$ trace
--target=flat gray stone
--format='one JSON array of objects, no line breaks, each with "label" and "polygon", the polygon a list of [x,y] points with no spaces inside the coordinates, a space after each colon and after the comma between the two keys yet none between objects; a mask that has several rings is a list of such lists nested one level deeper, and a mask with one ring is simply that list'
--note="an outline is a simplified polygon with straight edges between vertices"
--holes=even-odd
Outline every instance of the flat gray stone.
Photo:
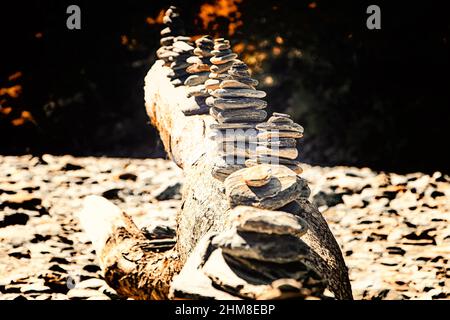
[{"label": "flat gray stone", "polygon": [[263,98],[267,95],[264,91],[248,89],[218,89],[214,91],[211,94],[216,97],[239,97],[258,98]]},{"label": "flat gray stone", "polygon": [[263,109],[267,107],[267,102],[263,100],[256,98],[216,98],[214,102],[215,107],[223,110],[248,108]]},{"label": "flat gray stone", "polygon": [[251,108],[243,109],[227,110],[223,110],[213,107],[210,109],[210,113],[219,123],[240,122],[257,122],[264,121],[267,115],[267,111]]}]

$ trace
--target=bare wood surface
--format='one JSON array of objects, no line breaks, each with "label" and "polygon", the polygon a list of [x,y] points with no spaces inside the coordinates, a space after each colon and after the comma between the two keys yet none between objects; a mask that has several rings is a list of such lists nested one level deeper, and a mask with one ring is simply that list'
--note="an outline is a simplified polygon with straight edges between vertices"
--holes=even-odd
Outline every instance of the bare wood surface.
[{"label": "bare wood surface", "polygon": [[116,206],[104,198],[96,196],[90,196],[84,199],[83,209],[78,215],[83,228],[91,240],[96,251],[106,282],[121,295],[135,299],[167,299],[170,283],[173,276],[178,270],[178,258],[173,249],[174,240],[168,239],[148,240],[136,226],[131,219]]}]

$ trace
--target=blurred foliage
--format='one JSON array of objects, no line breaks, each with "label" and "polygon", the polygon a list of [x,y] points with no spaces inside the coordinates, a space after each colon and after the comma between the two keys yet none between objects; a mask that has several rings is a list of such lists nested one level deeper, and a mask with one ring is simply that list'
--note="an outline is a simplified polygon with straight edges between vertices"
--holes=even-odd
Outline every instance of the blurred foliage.
[{"label": "blurred foliage", "polygon": [[[285,111],[291,113],[305,128],[306,136],[301,146],[303,159],[318,164],[346,164],[400,171],[441,169],[448,172],[450,162],[446,150],[449,97],[449,18],[443,2],[430,1],[417,4],[404,1],[381,5],[383,30],[370,31],[365,26],[369,2],[353,1],[340,2],[334,1],[201,0],[187,1],[132,0],[122,3],[99,1],[34,1],[8,2],[0,13],[0,28],[7,31],[2,38],[0,73],[0,133],[4,140],[0,147],[1,152],[41,152],[135,156],[160,155],[156,131],[148,125],[143,105],[143,80],[158,46],[163,10],[173,2],[181,7],[190,35],[210,34],[228,37],[232,42],[233,48],[251,67],[263,90],[267,91],[270,111]],[[67,31],[65,10],[69,4],[78,4],[82,11],[82,31]]]}]

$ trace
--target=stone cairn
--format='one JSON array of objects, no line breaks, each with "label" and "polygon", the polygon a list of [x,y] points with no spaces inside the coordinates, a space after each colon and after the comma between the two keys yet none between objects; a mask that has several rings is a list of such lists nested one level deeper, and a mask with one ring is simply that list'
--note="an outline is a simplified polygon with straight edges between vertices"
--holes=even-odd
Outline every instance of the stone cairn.
[{"label": "stone cairn", "polygon": [[[211,126],[213,133],[211,138],[217,142],[218,155],[222,158],[213,169],[213,176],[223,181],[230,174],[235,171],[245,167],[245,160],[250,158],[254,152],[256,139],[256,125],[266,119],[268,113],[264,110],[268,103],[260,98],[265,98],[266,92],[254,89],[259,82],[251,77],[247,65],[243,62],[238,60],[234,60],[234,56],[227,54],[229,57],[233,57],[233,61],[225,77],[220,76],[222,78],[218,88],[210,92],[212,97],[208,98],[212,103],[210,113],[218,123]],[[228,57],[223,64],[228,63]]]},{"label": "stone cairn", "polygon": [[179,11],[176,7],[172,6],[166,11],[163,22],[167,27],[160,32],[162,37],[160,42],[162,47],[157,50],[157,57],[165,62],[165,66],[169,66],[172,70],[168,75],[171,80],[171,83],[175,86],[183,85],[189,75],[186,71],[186,69],[189,65],[186,61],[187,58],[192,55],[193,47],[189,37],[183,36],[184,32],[183,22],[180,17]]},{"label": "stone cairn", "polygon": [[173,43],[175,38],[180,35],[184,35],[184,28],[183,23],[180,17],[179,11],[176,7],[172,6],[165,12],[165,16],[163,18],[163,23],[167,26],[160,33],[162,37],[160,41],[161,47],[157,51],[157,57],[162,60],[167,64],[165,65],[170,65],[171,61],[170,62],[169,58],[174,56],[173,47]]},{"label": "stone cairn", "polygon": [[296,160],[298,156],[297,144],[297,140],[303,137],[304,130],[302,126],[294,122],[290,117],[290,115],[281,113],[274,113],[266,122],[258,124],[256,128],[258,131],[256,152],[254,153],[252,158],[246,161],[247,168],[258,164],[278,164],[283,165],[294,171],[295,173],[299,174],[303,171],[300,166],[300,162]]},{"label": "stone cairn", "polygon": [[[209,76],[210,79],[205,82],[206,89],[208,89],[210,93],[219,88],[220,81],[231,78],[227,72],[231,67],[237,57],[237,54],[232,52],[230,48],[230,41],[223,38],[219,38],[214,40],[214,49],[211,53],[214,55],[210,60],[212,64],[211,68],[211,72]],[[212,105],[212,98],[206,101],[210,105]]]},{"label": "stone cairn", "polygon": [[196,106],[182,111],[186,114],[184,115],[202,114],[207,113],[209,109],[205,102],[206,99],[209,95],[208,91],[205,87],[205,83],[209,78],[211,64],[210,59],[213,55],[211,52],[213,50],[214,42],[211,36],[207,35],[200,38],[195,41],[196,46],[193,51],[193,55],[189,57],[186,61],[189,65],[186,70],[186,72],[191,75],[186,79],[184,83],[187,87],[187,98],[195,97]]}]

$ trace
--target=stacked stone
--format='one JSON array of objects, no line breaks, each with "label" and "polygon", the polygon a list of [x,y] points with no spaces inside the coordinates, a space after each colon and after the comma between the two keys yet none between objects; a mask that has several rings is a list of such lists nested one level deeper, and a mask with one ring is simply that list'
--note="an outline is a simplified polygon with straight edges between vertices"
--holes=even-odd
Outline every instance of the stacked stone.
[{"label": "stacked stone", "polygon": [[209,78],[211,63],[209,59],[213,56],[211,52],[213,50],[214,42],[211,36],[207,35],[200,38],[195,41],[196,46],[193,52],[193,56],[189,57],[186,61],[189,65],[186,70],[190,75],[184,83],[188,88],[187,91],[187,96],[190,97],[195,96],[198,103],[205,105],[205,98],[209,95],[207,90],[205,87],[205,83]]},{"label": "stacked stone", "polygon": [[182,20],[181,20],[178,8],[172,6],[165,12],[165,16],[163,18],[163,22],[167,27],[163,29],[160,33],[162,37],[160,41],[162,47],[157,50],[157,57],[162,60],[168,65],[171,64],[169,58],[174,56],[173,47],[174,39],[178,36],[184,34],[184,28]]},{"label": "stacked stone", "polygon": [[213,65],[211,67],[210,79],[205,82],[205,85],[208,90],[211,91],[218,89],[221,81],[230,78],[227,72],[231,67],[236,60],[237,54],[233,53],[230,47],[230,41],[223,38],[219,38],[214,40],[214,50],[211,52],[213,56],[210,61]]},{"label": "stacked stone", "polygon": [[256,128],[258,131],[256,152],[252,158],[246,161],[246,165],[249,167],[254,165],[268,163],[269,164],[278,164],[286,166],[298,174],[302,172],[299,161],[296,160],[298,156],[297,144],[297,140],[303,137],[304,128],[293,121],[289,115],[281,113],[274,113],[266,122],[258,124]]},{"label": "stacked stone", "polygon": [[241,61],[234,61],[227,73],[228,77],[223,79],[220,83],[218,88],[210,92],[212,96],[212,106],[210,109],[210,113],[218,123],[211,126],[213,130],[213,134],[212,138],[218,143],[219,154],[222,158],[223,162],[213,170],[213,174],[216,178],[223,179],[233,172],[245,167],[245,160],[250,158],[254,152],[256,137],[256,125],[266,119],[267,114],[265,110],[267,102],[261,99],[265,97],[267,93],[254,89],[258,83],[257,80],[251,78],[247,65]]},{"label": "stacked stone", "polygon": [[190,64],[186,61],[192,54],[194,49],[193,45],[190,41],[190,37],[179,36],[174,39],[173,47],[173,51],[174,55],[169,58],[171,71],[168,75],[171,79],[171,83],[175,86],[183,85],[186,80],[189,76],[186,69]]}]

